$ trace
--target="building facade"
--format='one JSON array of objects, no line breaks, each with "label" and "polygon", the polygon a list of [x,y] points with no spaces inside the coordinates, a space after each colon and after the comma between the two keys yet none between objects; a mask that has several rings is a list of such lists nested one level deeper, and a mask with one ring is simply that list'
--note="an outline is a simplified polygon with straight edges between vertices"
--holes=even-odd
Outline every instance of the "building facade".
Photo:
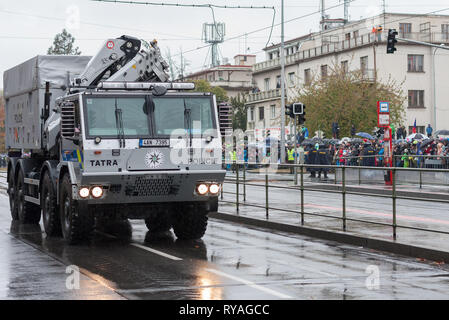
[{"label": "building facade", "polygon": [[[438,44],[449,45],[449,16],[435,15],[419,15],[386,13],[378,16],[354,22],[350,22],[342,26],[296,38],[285,42],[285,76],[287,102],[296,95],[298,88],[317,76],[325,77],[335,65],[349,71],[360,70],[367,80],[384,82],[391,78],[402,84],[402,88],[405,96],[405,117],[402,123],[409,133],[416,119],[418,131],[424,131],[427,125],[431,124],[434,129],[449,129],[449,50],[399,41],[396,45],[397,51],[393,54],[386,54],[388,29],[396,29],[399,33],[398,37]],[[269,129],[272,136],[275,127],[279,135],[281,118],[280,107],[281,85],[280,44],[264,48],[267,60],[253,65],[253,81],[255,86],[247,98],[248,116],[248,134],[250,139],[263,139],[264,133]],[[292,129],[286,126],[286,135]],[[382,26],[382,31],[374,32],[373,28],[378,30]]]},{"label": "building facade", "polygon": [[213,86],[220,86],[226,91],[229,98],[236,97],[240,94],[246,94],[253,87],[252,80],[252,67],[256,60],[256,55],[247,55],[239,54],[234,57],[234,65],[229,64],[217,66],[187,75],[186,80],[206,80]]}]

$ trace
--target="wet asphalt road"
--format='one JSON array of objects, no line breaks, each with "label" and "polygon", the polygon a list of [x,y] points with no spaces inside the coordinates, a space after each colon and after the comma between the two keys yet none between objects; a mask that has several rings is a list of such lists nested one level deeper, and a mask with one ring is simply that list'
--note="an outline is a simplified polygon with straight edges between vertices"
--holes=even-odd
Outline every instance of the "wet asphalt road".
[{"label": "wet asphalt road", "polygon": [[[119,223],[105,233],[97,232],[91,245],[66,246],[61,238],[47,238],[41,226],[19,225],[11,223],[8,199],[4,190],[0,190],[0,299],[7,299],[417,299],[449,299],[449,267],[430,262],[422,262],[412,259],[286,233],[276,232],[211,219],[206,235],[201,241],[180,242],[175,239],[172,233],[156,235],[149,234],[143,221],[132,221],[131,225]],[[80,287],[77,291],[66,288],[67,275],[65,267],[70,265],[78,266],[81,272]]]},{"label": "wet asphalt road", "polygon": [[[392,240],[392,199],[378,197],[346,194],[346,217],[363,221],[388,224],[383,226],[357,221],[347,221],[347,231],[362,236],[380,238],[386,240]],[[429,201],[402,199],[397,199],[396,204],[397,223],[399,226],[449,232],[449,204]],[[342,218],[342,194],[325,191],[304,191],[304,209],[306,213],[305,218],[305,226],[329,230],[342,231],[342,220],[328,217]],[[251,185],[246,185],[246,202],[243,198],[243,184],[239,185],[240,195],[239,200],[241,204],[239,210],[240,215],[262,219],[266,217],[264,175],[247,175]],[[397,241],[409,244],[446,251],[449,251],[449,234],[430,232],[404,228],[397,228]],[[301,208],[301,194],[299,189],[279,189],[274,186],[293,187],[293,181],[281,181],[277,178],[270,180],[269,185],[274,187],[269,189],[269,207],[289,210],[299,212]],[[234,182],[227,182],[224,186],[224,200],[219,211],[226,213],[235,213],[236,188]],[[286,212],[278,210],[269,210],[269,221],[300,225],[300,213]],[[325,184],[324,180],[312,179],[307,179],[304,187],[319,189],[321,184]],[[377,186],[363,185],[359,191],[370,194],[369,188],[390,188],[383,186]],[[447,194],[447,187],[441,186],[438,191]],[[430,189],[425,192],[432,192],[437,199],[440,194]],[[414,191],[420,189],[408,187]],[[251,204],[261,206],[257,207],[250,206]],[[322,216],[312,216],[317,214]]]}]

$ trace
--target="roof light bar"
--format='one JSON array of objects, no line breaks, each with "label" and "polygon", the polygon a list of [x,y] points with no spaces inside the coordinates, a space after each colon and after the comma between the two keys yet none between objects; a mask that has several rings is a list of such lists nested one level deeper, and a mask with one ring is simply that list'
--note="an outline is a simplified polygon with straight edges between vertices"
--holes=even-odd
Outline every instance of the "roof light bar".
[{"label": "roof light bar", "polygon": [[174,83],[168,82],[166,83],[162,82],[158,83],[159,82],[124,82],[106,81],[104,82],[100,82],[97,87],[98,89],[109,90],[152,90],[155,86],[164,87],[168,90],[191,90],[195,89],[195,83],[184,83],[172,82]]}]

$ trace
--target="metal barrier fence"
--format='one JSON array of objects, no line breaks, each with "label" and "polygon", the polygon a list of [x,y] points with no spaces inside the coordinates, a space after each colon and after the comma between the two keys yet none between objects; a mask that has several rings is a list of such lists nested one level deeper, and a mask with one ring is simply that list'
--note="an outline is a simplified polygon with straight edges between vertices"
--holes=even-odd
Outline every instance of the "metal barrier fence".
[{"label": "metal barrier fence", "polygon": [[[224,182],[235,183],[236,187],[236,192],[224,192],[224,185],[221,190],[220,202],[236,204],[236,211],[238,214],[240,206],[247,206],[265,209],[265,219],[269,219],[270,210],[292,213],[300,215],[300,224],[304,225],[306,215],[342,220],[342,231],[347,231],[347,221],[359,222],[364,223],[382,226],[388,226],[392,228],[392,236],[396,241],[397,235],[397,229],[400,228],[431,232],[449,235],[449,231],[422,228],[397,224],[397,200],[400,199],[420,201],[426,201],[449,204],[449,200],[434,198],[421,198],[417,199],[409,196],[398,195],[396,185],[398,173],[403,172],[413,172],[428,173],[432,172],[449,174],[449,170],[441,169],[405,168],[394,167],[390,168],[368,167],[360,167],[357,169],[380,170],[386,173],[391,172],[391,193],[387,194],[360,192],[347,190],[346,179],[346,171],[352,168],[347,166],[324,165],[286,164],[273,164],[274,166],[293,167],[295,171],[299,171],[299,185],[291,186],[269,185],[268,172],[263,174],[265,178],[264,184],[258,184],[249,182],[246,178],[246,163],[234,163],[236,175],[234,179],[226,178]],[[346,203],[347,195],[358,195],[372,197],[379,197],[392,199],[392,224],[374,221],[351,218],[347,217]],[[318,213],[306,212],[304,208],[305,198],[305,191],[316,192],[327,192],[341,194],[342,198],[342,207],[341,216],[327,215]],[[304,175],[307,168],[324,169],[333,169],[337,171],[341,171],[342,180],[340,189],[321,189],[314,185],[310,187],[306,186],[304,182]],[[283,189],[298,190],[300,193],[300,211],[269,206],[269,189]],[[251,186],[263,188],[265,192],[265,204],[263,205],[247,202],[246,195],[246,186]],[[224,193],[235,195],[235,201],[226,201],[223,197]],[[240,185],[243,185],[243,192],[240,194]],[[244,175],[240,178],[240,170]],[[243,202],[239,197],[243,195]]]},{"label": "metal barrier fence", "polygon": [[[396,167],[426,168],[449,169],[449,156],[431,155],[415,155],[411,154],[409,155],[394,155],[394,163]],[[368,162],[373,163],[373,166],[383,167],[384,156],[380,155],[376,155],[372,156],[349,156],[337,157],[333,158],[333,162],[337,165],[356,166],[362,166]],[[406,165],[404,164],[406,161]]]}]

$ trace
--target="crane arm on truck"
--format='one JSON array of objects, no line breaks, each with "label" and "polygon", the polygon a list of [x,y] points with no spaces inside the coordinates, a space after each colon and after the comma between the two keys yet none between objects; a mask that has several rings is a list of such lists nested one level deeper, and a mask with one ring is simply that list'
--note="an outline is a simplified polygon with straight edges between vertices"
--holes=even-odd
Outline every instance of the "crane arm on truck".
[{"label": "crane arm on truck", "polygon": [[104,44],[96,55],[91,59],[86,67],[79,77],[74,79],[73,87],[88,87],[97,86],[99,82],[108,81],[117,81],[128,82],[132,81],[139,82],[167,82],[169,78],[167,73],[168,65],[162,57],[156,39],[149,44],[142,40],[128,36],[123,36],[116,39],[108,39]]}]

